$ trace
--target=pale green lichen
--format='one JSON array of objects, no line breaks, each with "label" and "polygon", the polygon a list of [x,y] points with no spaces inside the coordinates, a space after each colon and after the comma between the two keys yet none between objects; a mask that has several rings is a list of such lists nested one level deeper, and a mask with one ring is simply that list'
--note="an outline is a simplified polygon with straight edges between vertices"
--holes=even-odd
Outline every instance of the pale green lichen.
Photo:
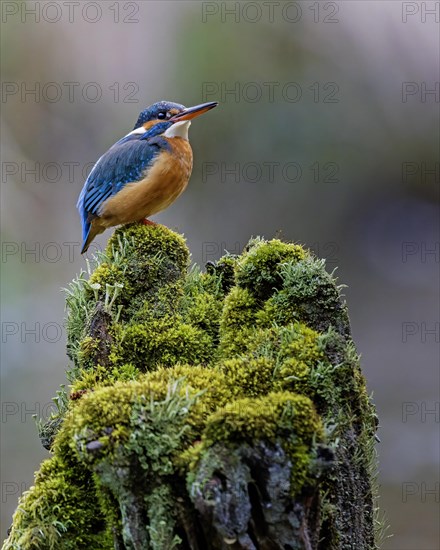
[{"label": "pale green lichen", "polygon": [[[71,400],[46,430],[53,457],[43,464],[32,488],[24,494],[14,517],[12,531],[2,549],[37,548],[47,549],[140,547],[162,550],[178,547],[186,527],[176,509],[200,504],[199,488],[206,485],[197,472],[214,472],[227,462],[233,468],[253,449],[286,457],[285,467],[289,473],[289,498],[302,500],[318,484],[322,448],[338,456],[333,475],[321,479],[322,507],[321,531],[328,549],[339,549],[351,544],[350,534],[343,530],[352,520],[343,505],[365,507],[366,548],[375,548],[368,517],[373,514],[372,475],[375,416],[359,366],[359,360],[351,340],[347,312],[334,276],[326,272],[324,263],[296,244],[252,239],[241,256],[226,255],[216,264],[209,265],[205,274],[194,268],[188,271],[189,253],[183,237],[164,227],[133,224],[117,230],[87,278],[84,273],[68,287],[68,352],[75,365],[69,375],[72,385]],[[353,485],[346,489],[340,478],[347,467],[355,468]]]}]

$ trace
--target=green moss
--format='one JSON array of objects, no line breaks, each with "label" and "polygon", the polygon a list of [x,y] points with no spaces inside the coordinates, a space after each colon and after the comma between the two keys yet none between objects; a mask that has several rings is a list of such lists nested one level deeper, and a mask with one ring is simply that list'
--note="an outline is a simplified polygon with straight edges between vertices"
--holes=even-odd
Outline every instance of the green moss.
[{"label": "green moss", "polygon": [[259,310],[256,316],[256,320],[259,326],[264,327],[269,327],[274,324],[282,326],[299,321],[299,314],[293,302],[284,291],[279,291],[264,302],[263,306]]},{"label": "green moss", "polygon": [[255,320],[257,305],[255,298],[249,290],[237,287],[234,287],[225,299],[221,322],[222,333],[225,334],[228,332],[234,332],[241,329],[246,326],[253,325]]},{"label": "green moss", "polygon": [[[115,261],[121,253],[127,260],[129,266],[133,269],[136,260],[148,259],[154,257],[159,252],[162,257],[166,258],[181,275],[184,275],[189,266],[189,252],[183,237],[165,226],[159,224],[155,225],[146,225],[135,223],[118,228],[111,237],[106,248],[106,253],[111,261]],[[137,265],[136,272],[141,267]]]},{"label": "green moss", "polygon": [[314,398],[313,384],[311,383],[314,372],[319,368],[320,364],[324,359],[324,354],[318,344],[319,334],[302,323],[295,323],[280,331],[281,339],[279,346],[279,351],[277,357],[277,367],[274,377],[276,382],[275,386],[280,388],[293,390],[304,394]]},{"label": "green moss", "polygon": [[87,336],[79,342],[79,349],[77,354],[78,364],[81,368],[90,369],[94,368],[96,366],[97,362],[96,358],[99,352],[100,344],[100,340],[91,336]]},{"label": "green moss", "polygon": [[220,364],[220,370],[224,373],[232,393],[236,396],[241,396],[256,397],[269,393],[273,387],[273,375],[275,363],[267,358],[261,357],[255,359],[246,357],[242,357],[226,360]]},{"label": "green moss", "polygon": [[192,304],[192,307],[188,308],[186,317],[189,323],[195,326],[199,327],[214,338],[218,337],[220,322],[220,305],[218,300],[208,293],[204,293],[195,297]]},{"label": "green moss", "polygon": [[123,382],[128,381],[132,381],[136,380],[140,377],[142,373],[140,369],[136,368],[134,365],[129,363],[130,364],[123,364],[119,366],[112,368],[108,378],[109,378],[110,383],[114,383],[118,381],[122,381]]},{"label": "green moss", "polygon": [[159,288],[153,293],[142,297],[142,299],[134,300],[130,309],[131,313],[129,324],[147,322],[154,319],[159,319],[168,316],[178,314],[180,309],[179,306],[180,302],[184,297],[182,280],[174,283],[169,283]]},{"label": "green moss", "polygon": [[281,270],[284,263],[289,261],[294,262],[302,260],[306,257],[306,252],[301,246],[282,242],[278,239],[274,239],[268,242],[260,239],[256,239],[248,245],[247,250],[237,261],[235,274],[237,285],[250,291],[258,298],[265,299],[271,296],[273,292],[282,286]]},{"label": "green moss", "polygon": [[224,356],[230,356],[235,353],[239,353],[244,347],[249,335],[249,328],[254,325],[257,308],[257,304],[256,300],[250,291],[244,288],[234,287],[226,297],[220,321],[220,350]]},{"label": "green moss", "polygon": [[[137,298],[151,298],[159,288],[167,284],[174,283],[184,277],[189,263],[189,253],[184,240],[181,236],[161,225],[150,226],[136,223],[126,226],[115,231],[106,248],[106,255],[110,262],[117,265],[123,272],[123,279],[118,281],[128,289],[128,294],[125,290],[120,300],[135,310],[141,302]],[[105,279],[97,281],[102,285],[108,281]]]},{"label": "green moss", "polygon": [[220,281],[221,287],[224,293],[227,293],[232,287],[235,283],[235,270],[238,257],[229,253],[225,255],[215,264],[211,262],[206,265],[207,274],[213,276]]},{"label": "green moss", "polygon": [[200,366],[182,365],[177,365],[171,369],[162,368],[148,375],[148,380],[153,384],[173,384],[177,380],[184,380],[180,390],[186,394],[188,392],[193,395],[198,395],[198,398],[188,412],[186,422],[196,430],[195,437],[199,435],[204,426],[209,415],[219,407],[227,403],[231,398],[231,391],[224,373],[217,369],[211,369]]},{"label": "green moss", "polygon": [[280,315],[290,316],[294,310],[296,318],[320,332],[326,332],[332,325],[341,334],[348,337],[350,332],[348,315],[345,303],[341,300],[340,287],[337,286],[335,277],[325,271],[325,261],[316,259],[312,257],[308,257],[298,262],[289,262],[281,266],[281,276],[283,280],[283,289],[276,301],[275,307],[279,307]]},{"label": "green moss", "polygon": [[128,437],[128,419],[131,411],[133,387],[127,383],[117,382],[113,388],[113,393],[110,386],[97,387],[92,391],[87,391],[75,404],[72,408],[72,414],[67,416],[65,422],[54,443],[54,450],[64,456],[77,453],[77,446],[85,450],[89,441],[99,438],[104,447],[108,447],[110,443],[108,428],[113,426],[111,442],[115,444]]},{"label": "green moss", "polygon": [[244,398],[238,399],[215,412],[210,418],[203,436],[203,440],[208,445],[221,441],[236,442],[246,441],[250,442],[260,439],[267,439],[272,440],[276,437],[285,435],[287,438],[292,432],[300,440],[310,444],[315,436],[322,436],[322,427],[311,401],[306,397],[286,392],[276,392],[260,398]]},{"label": "green moss", "polygon": [[[183,281],[189,262],[189,252],[182,237],[164,226],[147,226],[140,224],[131,224],[115,231],[108,244],[105,253],[99,255],[95,269],[87,281],[83,272],[67,291],[68,295],[67,302],[69,314],[67,321],[69,355],[79,367],[87,350],[78,349],[78,342],[89,336],[87,330],[97,304],[101,302],[113,321],[133,321],[140,309],[146,306],[153,311],[158,306],[168,312],[178,291],[178,281]],[[165,301],[165,295],[168,290],[169,299]],[[174,286],[172,295],[170,285]]]},{"label": "green moss", "polygon": [[[158,435],[158,441],[149,446],[159,457],[171,455],[160,449],[160,434],[167,430],[171,430],[165,440],[172,441],[174,432],[178,441],[183,435],[181,423],[185,422],[194,431],[187,435],[190,439],[199,435],[209,414],[230,398],[230,390],[226,387],[224,373],[198,366],[177,366],[169,369],[162,368],[152,373],[141,376],[138,380],[129,382],[117,382],[110,386],[96,387],[93,392],[87,392],[78,402],[74,410],[74,414],[69,416],[55,442],[55,449],[62,453],[69,447],[80,459],[89,456],[92,461],[99,456],[103,456],[131,438],[130,445],[138,445],[137,435],[153,426]],[[92,441],[98,441],[100,452],[88,455],[88,444]],[[146,410],[151,407],[148,422],[145,416]],[[166,408],[167,413],[163,414],[162,407]]]},{"label": "green moss", "polygon": [[131,364],[122,364],[118,366],[110,368],[106,368],[99,365],[95,367],[93,371],[89,369],[84,369],[79,371],[77,377],[71,387],[71,395],[96,390],[97,388],[111,385],[117,382],[134,381],[138,379],[142,375],[141,371]]},{"label": "green moss", "polygon": [[[114,374],[120,372],[126,380],[130,368],[133,373],[151,371],[161,365],[171,366],[177,362],[207,363],[211,360],[218,337],[223,292],[218,278],[199,273],[194,277],[185,278],[189,257],[189,252],[182,237],[162,226],[146,226],[139,224],[133,224],[115,232],[89,281],[81,286],[82,292],[72,297],[69,316],[73,325],[82,309],[77,307],[82,299],[86,305],[87,319],[80,317],[87,330],[82,329],[80,341],[72,344],[73,358],[78,368],[87,369],[100,364],[110,368]],[[100,310],[92,311],[90,304],[97,301],[102,305]],[[104,333],[106,337],[105,347],[102,341]],[[113,381],[110,375],[106,380]]]},{"label": "green moss", "polygon": [[209,361],[213,352],[212,340],[207,332],[178,318],[168,317],[140,324],[130,325],[123,329],[120,341],[112,349],[112,359],[115,364],[121,364],[130,363],[143,372],[154,370],[158,365],[171,366],[178,362],[205,363]]},{"label": "green moss", "polygon": [[279,442],[285,450],[293,463],[291,485],[293,495],[300,491],[307,478],[309,466],[313,457],[312,448],[315,443],[323,439],[323,427],[311,400],[303,396],[287,392],[271,393],[266,396],[257,398],[244,398],[238,399],[215,412],[209,419],[202,437],[202,445],[198,448],[199,456],[208,448],[220,442],[232,445],[237,445],[245,442],[255,444],[256,441],[262,440],[274,443]]},{"label": "green moss", "polygon": [[103,516],[99,508],[90,474],[81,467],[73,468],[61,460],[58,455],[43,462],[35,479],[35,485],[23,494],[13,518],[12,535],[3,545],[3,550],[33,549],[54,550],[61,548],[68,550],[93,548],[97,550],[114,548],[112,538],[106,528]]},{"label": "green moss", "polygon": [[254,327],[245,327],[240,330],[231,330],[222,335],[224,340],[233,340],[241,355],[260,356],[269,358],[276,361],[277,366],[277,370],[284,361],[290,359],[295,359],[299,361],[306,362],[311,366],[315,365],[317,361],[325,357],[325,353],[321,350],[319,340],[319,334],[302,323],[292,323],[285,326],[279,326],[275,325],[270,327],[260,328],[258,325]]},{"label": "green moss", "polygon": [[81,392],[95,389],[98,387],[108,385],[110,382],[110,371],[102,366],[97,364],[93,370],[87,369],[81,369],[77,371],[74,382],[71,386],[71,393]]},{"label": "green moss", "polygon": [[[334,276],[325,272],[325,265],[299,246],[275,240],[252,239],[241,256],[226,255],[202,273],[197,267],[188,271],[189,253],[183,238],[165,227],[133,224],[116,230],[87,281],[84,272],[68,287],[68,351],[76,367],[69,373],[72,383],[71,397],[43,434],[50,442],[53,458],[42,465],[34,488],[24,495],[14,518],[13,531],[4,548],[114,548],[108,532],[118,533],[124,546],[131,547],[146,539],[153,550],[180,546],[181,518],[176,511],[176,487],[190,487],[197,472],[214,473],[220,454],[231,469],[261,445],[283,450],[290,468],[290,489],[296,503],[316,483],[319,445],[331,445],[341,469],[351,467],[372,476],[372,440],[377,423],[350,335],[347,311]],[[341,499],[355,498],[352,483],[344,496],[330,475],[322,483],[324,498],[325,528],[330,533],[341,532]],[[368,483],[359,487],[359,502],[372,492]],[[247,467],[244,463],[241,482],[247,487]]]}]

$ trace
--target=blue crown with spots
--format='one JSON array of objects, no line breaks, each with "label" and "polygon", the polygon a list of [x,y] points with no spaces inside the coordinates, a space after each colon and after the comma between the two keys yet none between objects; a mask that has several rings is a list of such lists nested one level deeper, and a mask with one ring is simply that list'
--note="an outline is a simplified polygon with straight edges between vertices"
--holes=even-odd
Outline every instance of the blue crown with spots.
[{"label": "blue crown with spots", "polygon": [[160,112],[166,113],[172,109],[177,109],[179,112],[185,109],[185,106],[176,103],[165,101],[160,101],[148,107],[141,112],[133,129],[135,129],[141,126],[146,122],[157,119]]}]

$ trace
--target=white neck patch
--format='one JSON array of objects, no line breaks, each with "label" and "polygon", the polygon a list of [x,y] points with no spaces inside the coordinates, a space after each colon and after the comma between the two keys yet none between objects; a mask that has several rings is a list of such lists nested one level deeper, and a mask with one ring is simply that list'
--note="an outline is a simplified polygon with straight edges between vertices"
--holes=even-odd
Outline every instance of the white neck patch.
[{"label": "white neck patch", "polygon": [[127,137],[131,135],[142,134],[144,134],[147,130],[142,126],[139,127],[128,133],[125,137]]},{"label": "white neck patch", "polygon": [[181,137],[182,138],[188,140],[188,130],[190,125],[192,121],[186,120],[184,121],[176,122],[169,128],[164,132],[163,136],[167,138]]}]

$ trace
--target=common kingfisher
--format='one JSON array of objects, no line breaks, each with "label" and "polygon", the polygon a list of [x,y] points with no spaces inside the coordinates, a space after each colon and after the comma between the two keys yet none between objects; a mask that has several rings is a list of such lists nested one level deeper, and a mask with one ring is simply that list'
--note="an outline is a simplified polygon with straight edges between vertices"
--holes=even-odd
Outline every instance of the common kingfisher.
[{"label": "common kingfisher", "polygon": [[218,102],[210,102],[187,108],[180,104],[165,101],[161,101],[152,105],[140,113],[133,130],[117,142],[105,153],[101,156],[92,169],[80,194],[77,205],[82,220],[83,242],[81,253],[86,252],[90,244],[96,236],[112,226],[138,221],[152,223],[145,219],[167,208],[186,189],[192,170],[193,153],[188,140],[188,130],[192,119],[217,106]]}]

